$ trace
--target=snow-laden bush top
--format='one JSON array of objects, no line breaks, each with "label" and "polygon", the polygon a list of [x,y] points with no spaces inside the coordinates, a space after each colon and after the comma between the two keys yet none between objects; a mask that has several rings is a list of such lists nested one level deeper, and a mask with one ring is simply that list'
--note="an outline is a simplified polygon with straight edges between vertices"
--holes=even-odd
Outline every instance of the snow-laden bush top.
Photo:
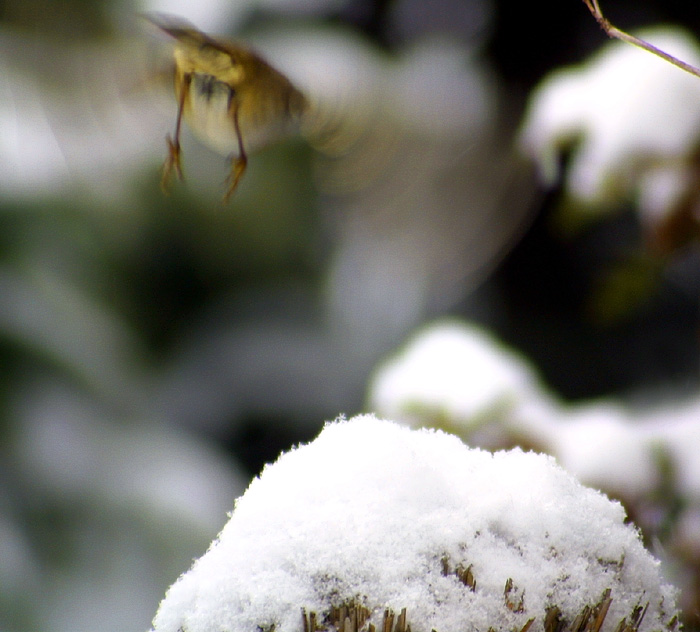
[{"label": "snow-laden bush top", "polygon": [[[544,182],[552,183],[557,179],[561,153],[573,147],[563,185],[565,190],[577,200],[590,204],[613,204],[638,192],[644,197],[657,180],[669,181],[668,170],[673,170],[678,181],[670,188],[674,191],[684,182],[677,172],[692,156],[700,135],[700,111],[694,105],[700,97],[700,83],[697,78],[672,66],[667,62],[621,42],[610,42],[584,64],[558,70],[547,77],[532,94],[520,133],[520,144],[526,154],[534,157]],[[692,35],[680,28],[664,26],[647,29],[638,34],[641,38],[691,64],[700,63],[700,47]]]},{"label": "snow-laden bush top", "polygon": [[360,605],[378,629],[386,608],[398,613],[405,608],[412,632],[456,632],[528,629],[534,631],[553,630],[552,616],[569,625],[588,607],[609,606],[601,631],[613,632],[624,617],[632,625],[648,603],[639,631],[665,630],[673,625],[675,591],[661,579],[658,564],[643,547],[636,530],[625,524],[623,508],[600,493],[582,486],[546,456],[518,451],[492,453],[467,447],[453,436],[438,431],[412,430],[367,415],[327,425],[317,439],[288,453],[266,468],[237,502],[232,517],[210,549],[170,588],[154,620],[155,632],[302,632],[302,611],[317,613],[318,625],[326,624],[331,608],[347,604]]}]

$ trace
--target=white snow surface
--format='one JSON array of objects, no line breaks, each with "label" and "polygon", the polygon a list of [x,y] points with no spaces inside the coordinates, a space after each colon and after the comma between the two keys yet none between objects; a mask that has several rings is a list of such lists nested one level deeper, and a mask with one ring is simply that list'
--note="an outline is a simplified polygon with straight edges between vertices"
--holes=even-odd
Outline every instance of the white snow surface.
[{"label": "white snow surface", "polygon": [[[302,608],[321,614],[352,599],[372,610],[372,621],[379,625],[384,608],[406,611],[413,632],[454,632],[519,629],[534,616],[533,630],[542,630],[546,608],[556,604],[570,623],[584,606],[596,604],[608,587],[613,600],[602,632],[609,632],[639,604],[650,603],[639,632],[664,629],[675,612],[675,590],[660,577],[659,563],[643,548],[636,529],[624,523],[624,509],[600,493],[582,486],[547,456],[516,451],[491,453],[466,447],[458,438],[438,431],[414,430],[367,415],[327,424],[317,439],[285,454],[265,469],[237,502],[229,521],[208,551],[169,590],[152,624],[155,632],[256,632],[273,628],[278,632],[302,632]],[[514,612],[505,605],[504,588],[507,579],[513,580],[515,601],[523,597],[524,612]],[[473,591],[452,572],[458,565],[471,566],[476,585]],[[442,560],[446,559],[450,572],[444,573]]]},{"label": "white snow surface", "polygon": [[[697,78],[646,52],[628,44],[611,41],[585,64],[560,70],[548,76],[533,93],[520,134],[520,142],[524,152],[536,160],[544,182],[553,183],[558,176],[558,164],[561,150],[572,141],[581,139],[570,160],[564,184],[569,194],[586,203],[609,203],[618,196],[640,193],[645,206],[651,206],[648,212],[656,212],[677,197],[680,186],[684,185],[684,163],[692,153],[700,136],[700,110],[694,106],[700,96],[700,83]],[[700,65],[700,48],[696,40],[684,30],[676,27],[656,27],[639,32],[641,38],[691,64]],[[656,172],[662,169],[663,183]],[[654,181],[647,184],[647,175]]]}]

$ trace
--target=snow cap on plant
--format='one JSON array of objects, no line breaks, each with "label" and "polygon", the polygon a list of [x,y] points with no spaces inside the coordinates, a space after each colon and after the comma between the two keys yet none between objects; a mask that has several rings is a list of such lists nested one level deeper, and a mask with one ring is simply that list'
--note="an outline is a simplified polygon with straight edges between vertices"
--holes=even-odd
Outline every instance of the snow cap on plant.
[{"label": "snow cap on plant", "polygon": [[370,383],[368,397],[369,406],[380,415],[411,425],[437,425],[443,429],[466,432],[486,423],[494,425],[500,421],[517,417],[520,409],[527,406],[550,407],[549,397],[533,367],[520,355],[508,348],[491,334],[477,325],[456,320],[445,320],[431,323],[420,330],[400,349],[380,364]]},{"label": "snow cap on plant", "polygon": [[[660,180],[674,182],[663,189],[672,198],[685,183],[684,171],[694,154],[700,135],[700,110],[694,105],[700,97],[700,80],[675,68],[667,62],[621,42],[610,42],[584,64],[558,70],[547,77],[532,94],[518,140],[524,153],[533,157],[545,182],[551,184],[558,178],[562,152],[573,149],[563,183],[565,191],[584,204],[613,206],[638,194],[643,197],[652,194],[647,190]],[[700,47],[692,35],[677,27],[658,27],[638,33],[641,38],[695,66],[700,63]]]},{"label": "snow cap on plant", "polygon": [[455,437],[438,431],[412,430],[368,415],[328,424],[315,441],[288,452],[263,471],[237,503],[229,521],[206,554],[170,588],[153,621],[154,632],[315,632],[319,630],[350,632],[466,632],[470,631],[563,632],[646,632],[672,630],[676,625],[675,590],[661,579],[658,562],[645,550],[635,529],[626,523],[623,508],[598,492],[581,485],[546,456],[516,450],[494,453],[468,448]]}]

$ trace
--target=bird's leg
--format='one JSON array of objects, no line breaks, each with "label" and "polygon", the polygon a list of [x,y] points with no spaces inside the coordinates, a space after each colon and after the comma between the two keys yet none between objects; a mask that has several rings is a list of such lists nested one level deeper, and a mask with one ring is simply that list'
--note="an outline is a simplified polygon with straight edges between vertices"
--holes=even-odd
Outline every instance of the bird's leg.
[{"label": "bird's leg", "polygon": [[227,179],[228,186],[223,199],[223,204],[227,203],[235,191],[241,178],[246,170],[247,162],[247,158],[240,129],[238,111],[239,107],[235,92],[232,88],[229,97],[229,111],[233,121],[238,144],[238,156],[231,159],[231,171]]},{"label": "bird's leg", "polygon": [[177,115],[174,138],[171,138],[169,134],[165,137],[168,149],[168,154],[162,168],[161,187],[165,193],[168,191],[169,183],[173,169],[180,180],[184,180],[181,164],[180,136],[184,103],[189,91],[192,80],[192,73],[187,73],[177,80],[180,82],[178,94],[178,104]]}]

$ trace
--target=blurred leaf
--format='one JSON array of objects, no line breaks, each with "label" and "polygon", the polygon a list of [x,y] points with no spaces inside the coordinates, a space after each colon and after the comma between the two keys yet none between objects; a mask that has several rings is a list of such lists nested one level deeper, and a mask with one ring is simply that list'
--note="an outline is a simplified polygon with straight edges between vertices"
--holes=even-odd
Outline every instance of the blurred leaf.
[{"label": "blurred leaf", "polygon": [[592,290],[587,302],[587,311],[590,317],[595,323],[605,326],[611,326],[619,323],[632,315],[650,301],[654,296],[659,284],[663,266],[660,261],[652,257],[641,254],[624,261],[619,262],[606,271],[602,272]]}]

